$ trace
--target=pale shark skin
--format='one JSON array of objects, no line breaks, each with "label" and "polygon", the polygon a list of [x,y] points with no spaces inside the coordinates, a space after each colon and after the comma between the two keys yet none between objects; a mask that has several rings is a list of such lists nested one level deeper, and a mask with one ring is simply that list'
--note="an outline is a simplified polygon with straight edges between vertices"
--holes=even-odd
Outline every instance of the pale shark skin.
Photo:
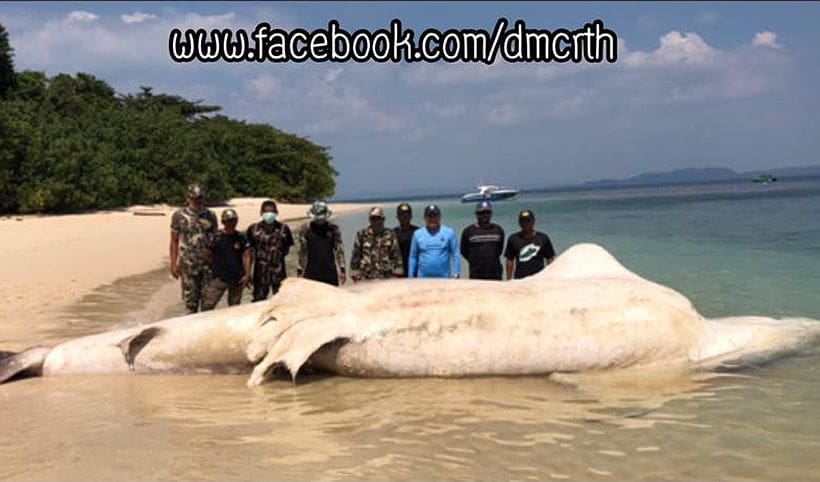
[{"label": "pale shark skin", "polygon": [[529,375],[636,367],[710,368],[766,360],[819,344],[820,322],[806,319],[777,320],[758,316],[705,320],[682,294],[632,274],[600,246],[584,244],[571,247],[537,276],[509,282],[414,279],[364,283],[344,289],[302,279],[288,279],[273,299],[83,337],[52,347],[35,347],[18,354],[0,353],[0,384],[13,376],[177,372],[183,373],[250,372],[249,386],[265,383],[275,365],[285,365],[294,379],[305,362],[338,374],[365,377],[459,377],[489,375]]},{"label": "pale shark skin", "polygon": [[[456,377],[490,375],[530,375],[630,367],[688,367],[707,368],[769,358],[817,344],[820,339],[820,322],[804,319],[777,320],[759,317],[740,317],[717,320],[705,320],[682,294],[633,274],[600,246],[585,244],[573,246],[537,276],[509,282],[419,279],[363,284],[347,290],[296,283],[271,304],[270,314],[277,322],[263,325],[248,348],[248,358],[258,362],[247,384],[256,386],[265,382],[272,366],[283,364],[294,377],[309,358],[312,364],[337,374],[365,377]],[[304,292],[311,291],[311,302],[302,298]]]},{"label": "pale shark skin", "polygon": [[217,310],[175,318],[149,324],[120,329],[67,341],[52,348],[36,347],[0,360],[0,383],[18,374],[47,376],[62,375],[170,372],[187,373],[247,373],[253,368],[246,355],[246,348],[251,338],[265,320],[262,317],[266,311],[265,303],[252,303],[224,310]]}]

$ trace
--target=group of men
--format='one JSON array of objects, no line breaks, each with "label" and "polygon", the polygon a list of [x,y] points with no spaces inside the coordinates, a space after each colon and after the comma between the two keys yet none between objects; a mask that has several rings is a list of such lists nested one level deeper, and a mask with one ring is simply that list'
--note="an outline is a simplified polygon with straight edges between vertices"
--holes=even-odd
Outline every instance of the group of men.
[{"label": "group of men", "polygon": [[[239,304],[244,289],[253,286],[253,301],[260,301],[277,292],[287,273],[284,259],[293,245],[298,244],[297,276],[339,286],[347,280],[343,239],[338,225],[331,221],[332,211],[325,201],[315,201],[308,212],[309,220],[296,230],[296,243],[289,227],[277,220],[278,210],[275,201],[269,200],[262,202],[259,221],[253,223],[243,232],[237,231],[238,215],[233,209],[226,209],[221,213],[222,229],[218,227],[216,215],[203,204],[203,189],[193,184],[187,190],[187,205],[173,214],[171,225],[170,259],[172,276],[181,280],[183,300],[189,313],[214,309],[227,290],[229,306]],[[381,207],[374,207],[368,212],[369,225],[356,233],[350,264],[350,278],[355,283],[371,280],[406,277],[431,278],[460,278],[460,256],[468,260],[470,279],[502,280],[504,271],[500,259],[503,254],[506,259],[506,278],[522,278],[536,274],[555,258],[555,252],[549,237],[535,229],[535,215],[529,210],[520,211],[518,220],[521,230],[510,236],[506,243],[504,229],[492,222],[492,204],[483,200],[476,205],[476,222],[463,230],[459,244],[452,229],[441,223],[441,209],[432,203],[424,208],[424,227],[412,225],[412,207],[406,203],[399,204],[396,212],[398,226],[392,229],[385,227],[385,213]]]},{"label": "group of men", "polygon": [[380,207],[373,207],[369,214],[370,225],[356,234],[351,262],[352,278],[354,282],[395,277],[440,278],[460,278],[461,255],[467,260],[470,279],[502,280],[504,272],[500,259],[502,255],[506,258],[506,269],[507,279],[531,276],[541,270],[555,258],[555,252],[550,239],[546,234],[535,230],[535,215],[529,210],[520,211],[518,218],[520,231],[510,236],[505,245],[505,233],[502,227],[492,222],[492,204],[488,201],[480,201],[475,208],[476,222],[463,230],[459,244],[453,230],[441,222],[441,209],[436,205],[427,205],[424,210],[425,227],[420,228],[412,224],[412,208],[406,203],[401,203],[397,208],[398,227],[391,229],[384,228],[385,215]]}]

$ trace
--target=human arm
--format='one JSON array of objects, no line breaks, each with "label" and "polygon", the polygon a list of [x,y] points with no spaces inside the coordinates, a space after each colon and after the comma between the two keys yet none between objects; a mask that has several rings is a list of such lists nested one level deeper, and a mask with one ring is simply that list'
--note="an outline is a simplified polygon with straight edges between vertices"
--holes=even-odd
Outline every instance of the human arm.
[{"label": "human arm", "polygon": [[393,241],[391,245],[390,257],[392,261],[393,269],[392,273],[394,277],[399,278],[403,277],[404,273],[403,261],[399,244],[397,236],[393,232],[392,239]]},{"label": "human arm", "polygon": [[300,227],[297,232],[298,253],[297,268],[297,277],[303,277],[306,266],[307,260],[307,249],[306,230],[307,225],[305,224]]},{"label": "human arm", "polygon": [[339,285],[345,284],[346,278],[346,268],[344,250],[342,236],[338,225],[333,224],[333,235],[335,239],[334,246],[335,257],[339,272]]},{"label": "human arm", "polygon": [[469,260],[469,239],[468,234],[469,226],[463,230],[461,235],[460,252],[464,258]]},{"label": "human arm", "polygon": [[179,235],[181,228],[181,215],[177,212],[173,214],[171,222],[171,233],[169,246],[170,268],[171,274],[175,279],[179,277],[179,267],[178,263],[179,247]]},{"label": "human arm", "polygon": [[365,234],[360,230],[356,235],[352,251],[350,263],[351,275],[352,282],[357,282],[361,280],[361,275],[360,271],[361,267],[362,251],[362,236]]},{"label": "human arm", "polygon": [[289,254],[290,247],[294,245],[294,240],[290,229],[287,224],[283,224],[282,229],[283,236],[282,253],[283,258]]},{"label": "human arm", "polygon": [[498,246],[497,244],[496,256],[501,256],[504,252],[504,248],[505,232],[503,228],[499,226],[500,236]]},{"label": "human arm", "polygon": [[552,263],[555,259],[556,255],[554,248],[549,237],[545,235],[546,241],[544,248],[544,256],[548,265]]},{"label": "human arm", "polygon": [[504,254],[506,261],[506,280],[511,280],[514,274],[516,253],[513,244],[513,236],[510,236],[506,243],[506,248]]},{"label": "human arm", "polygon": [[208,265],[212,265],[213,263],[213,250],[212,246],[208,245],[203,248],[203,258]]},{"label": "human arm", "polygon": [[170,244],[169,246],[170,264],[171,275],[175,278],[179,278],[178,253],[179,249],[179,233],[175,231],[171,231]]},{"label": "human arm", "polygon": [[412,278],[416,277],[416,273],[418,262],[418,251],[417,242],[415,233],[411,240],[411,245],[408,258],[408,277]]},{"label": "human arm", "polygon": [[240,281],[240,286],[245,287],[250,286],[251,274],[251,269],[253,257],[253,251],[249,245],[243,253],[243,258],[242,258],[244,270],[244,275]]},{"label": "human arm", "polygon": [[450,237],[450,250],[452,262],[451,276],[454,278],[459,278],[460,274],[460,255],[457,240],[454,233]]}]

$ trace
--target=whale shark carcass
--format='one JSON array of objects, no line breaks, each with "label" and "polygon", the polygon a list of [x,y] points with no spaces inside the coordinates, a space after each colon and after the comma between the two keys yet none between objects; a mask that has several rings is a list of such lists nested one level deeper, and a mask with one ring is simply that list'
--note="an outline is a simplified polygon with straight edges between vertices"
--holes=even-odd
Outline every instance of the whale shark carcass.
[{"label": "whale shark carcass", "polygon": [[581,243],[568,249],[539,274],[525,279],[506,282],[469,280],[406,279],[364,283],[342,289],[302,279],[287,279],[279,293],[269,300],[69,340],[52,348],[38,347],[0,358],[0,383],[13,377],[103,373],[200,372],[251,373],[248,385],[260,385],[269,379],[276,366],[284,366],[294,379],[306,363],[336,374],[361,377],[458,377],[492,375],[530,375],[637,367],[689,367],[697,369],[733,367],[798,352],[820,344],[820,322],[804,318],[778,319],[748,316],[714,319],[703,318],[683,294],[635,275],[599,246]]}]

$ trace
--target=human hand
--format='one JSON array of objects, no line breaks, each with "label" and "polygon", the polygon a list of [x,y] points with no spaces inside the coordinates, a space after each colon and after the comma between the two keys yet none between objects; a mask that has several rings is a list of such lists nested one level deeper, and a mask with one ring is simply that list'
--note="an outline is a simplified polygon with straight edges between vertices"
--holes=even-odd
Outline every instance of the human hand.
[{"label": "human hand", "polygon": [[172,264],[171,267],[171,274],[174,279],[178,279],[180,274],[178,264]]},{"label": "human hand", "polygon": [[341,285],[345,284],[346,279],[346,275],[345,272],[341,272],[339,275],[339,284]]}]

